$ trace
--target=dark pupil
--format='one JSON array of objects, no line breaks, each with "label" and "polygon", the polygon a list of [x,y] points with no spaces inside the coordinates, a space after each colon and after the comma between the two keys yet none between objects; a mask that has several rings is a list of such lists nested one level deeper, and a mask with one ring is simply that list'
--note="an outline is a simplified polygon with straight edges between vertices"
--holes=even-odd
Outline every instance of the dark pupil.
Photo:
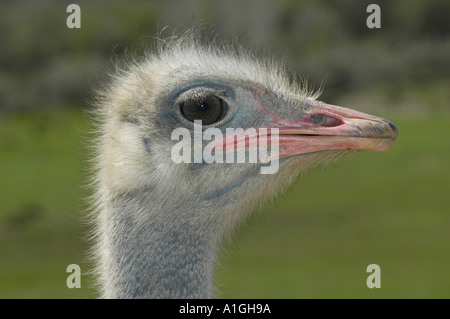
[{"label": "dark pupil", "polygon": [[186,118],[191,121],[197,120],[201,120],[203,125],[208,125],[216,122],[220,120],[223,114],[223,107],[222,103],[220,99],[214,96],[210,96],[200,100],[190,100],[186,102],[181,105],[181,111]]}]

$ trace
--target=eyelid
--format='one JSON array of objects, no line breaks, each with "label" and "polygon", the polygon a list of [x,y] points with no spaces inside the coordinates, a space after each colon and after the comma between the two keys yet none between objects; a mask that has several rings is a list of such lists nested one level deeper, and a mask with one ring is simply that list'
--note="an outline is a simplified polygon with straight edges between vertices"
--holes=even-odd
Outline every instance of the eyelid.
[{"label": "eyelid", "polygon": [[223,99],[224,95],[225,95],[225,91],[207,87],[197,87],[195,88],[182,93],[175,101],[175,105],[177,105],[189,100],[193,99],[196,100],[200,100],[210,95],[214,95],[218,97],[219,98]]}]

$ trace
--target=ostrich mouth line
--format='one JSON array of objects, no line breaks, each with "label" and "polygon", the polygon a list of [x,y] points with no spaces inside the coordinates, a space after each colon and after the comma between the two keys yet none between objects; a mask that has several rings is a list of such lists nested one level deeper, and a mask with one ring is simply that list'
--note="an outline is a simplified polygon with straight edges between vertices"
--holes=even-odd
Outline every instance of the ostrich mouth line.
[{"label": "ostrich mouth line", "polygon": [[[364,119],[348,119],[340,126],[325,128],[320,128],[304,130],[290,127],[280,128],[279,134],[280,148],[280,154],[284,150],[288,157],[291,152],[296,153],[299,151],[302,153],[309,153],[326,150],[347,150],[377,152],[382,152],[390,149],[393,145],[398,135],[397,131],[393,129],[389,122],[384,122],[380,120]],[[312,132],[318,129],[320,132]]]},{"label": "ostrich mouth line", "polygon": [[[313,128],[303,129],[296,127],[263,127],[253,131],[240,134],[227,135],[221,140],[217,146],[221,147],[224,151],[242,149],[266,148],[278,144],[279,154],[272,154],[272,156],[276,155],[280,158],[329,150],[348,150],[357,151],[380,152],[386,151],[392,147],[398,135],[397,131],[388,122],[358,119],[354,119],[352,123],[345,123],[337,127],[323,128]],[[359,126],[353,125],[356,120]]]}]

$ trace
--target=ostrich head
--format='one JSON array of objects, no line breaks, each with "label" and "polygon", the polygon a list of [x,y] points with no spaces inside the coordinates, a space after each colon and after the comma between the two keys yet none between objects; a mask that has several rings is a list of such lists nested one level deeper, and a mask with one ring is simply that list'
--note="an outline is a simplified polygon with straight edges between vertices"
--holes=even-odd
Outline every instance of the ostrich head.
[{"label": "ostrich head", "polygon": [[[390,148],[397,137],[397,129],[389,121],[353,110],[319,102],[305,87],[289,80],[284,69],[272,61],[258,59],[240,49],[229,49],[224,45],[205,45],[189,36],[163,42],[158,49],[114,75],[109,85],[100,95],[97,117],[100,121],[97,148],[96,200],[97,242],[95,251],[98,261],[98,271],[103,297],[147,298],[154,297],[212,297],[212,276],[217,250],[225,236],[243,220],[257,203],[265,201],[285,188],[303,171],[315,165],[355,151],[383,151]],[[222,134],[222,138],[217,138],[214,150],[229,151],[230,145],[245,149],[247,156],[252,145],[257,148],[262,146],[249,141],[261,138],[272,144],[271,135],[261,133],[263,128],[279,130],[279,168],[272,174],[261,174],[261,167],[269,165],[261,161],[242,163],[210,163],[194,160],[195,150],[190,154],[190,161],[175,162],[172,155],[175,147],[180,141],[171,134],[179,127],[192,134],[181,142],[194,149],[194,135],[211,128]],[[256,129],[244,144],[227,143],[227,128]],[[203,140],[200,145],[204,149],[213,139]],[[196,126],[194,120],[202,120],[202,126]]]}]

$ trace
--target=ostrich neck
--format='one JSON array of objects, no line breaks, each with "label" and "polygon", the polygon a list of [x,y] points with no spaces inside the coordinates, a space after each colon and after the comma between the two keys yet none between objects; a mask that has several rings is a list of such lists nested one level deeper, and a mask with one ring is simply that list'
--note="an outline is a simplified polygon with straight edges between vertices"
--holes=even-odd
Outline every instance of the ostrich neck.
[{"label": "ostrich neck", "polygon": [[100,249],[101,253],[100,262],[100,276],[103,283],[104,297],[109,298],[207,298],[211,297],[212,286],[212,274],[216,257],[215,248],[216,239],[214,228],[198,219],[194,220],[179,207],[169,207],[143,193],[139,194],[135,193],[117,197],[105,206],[104,210],[100,212]]}]

